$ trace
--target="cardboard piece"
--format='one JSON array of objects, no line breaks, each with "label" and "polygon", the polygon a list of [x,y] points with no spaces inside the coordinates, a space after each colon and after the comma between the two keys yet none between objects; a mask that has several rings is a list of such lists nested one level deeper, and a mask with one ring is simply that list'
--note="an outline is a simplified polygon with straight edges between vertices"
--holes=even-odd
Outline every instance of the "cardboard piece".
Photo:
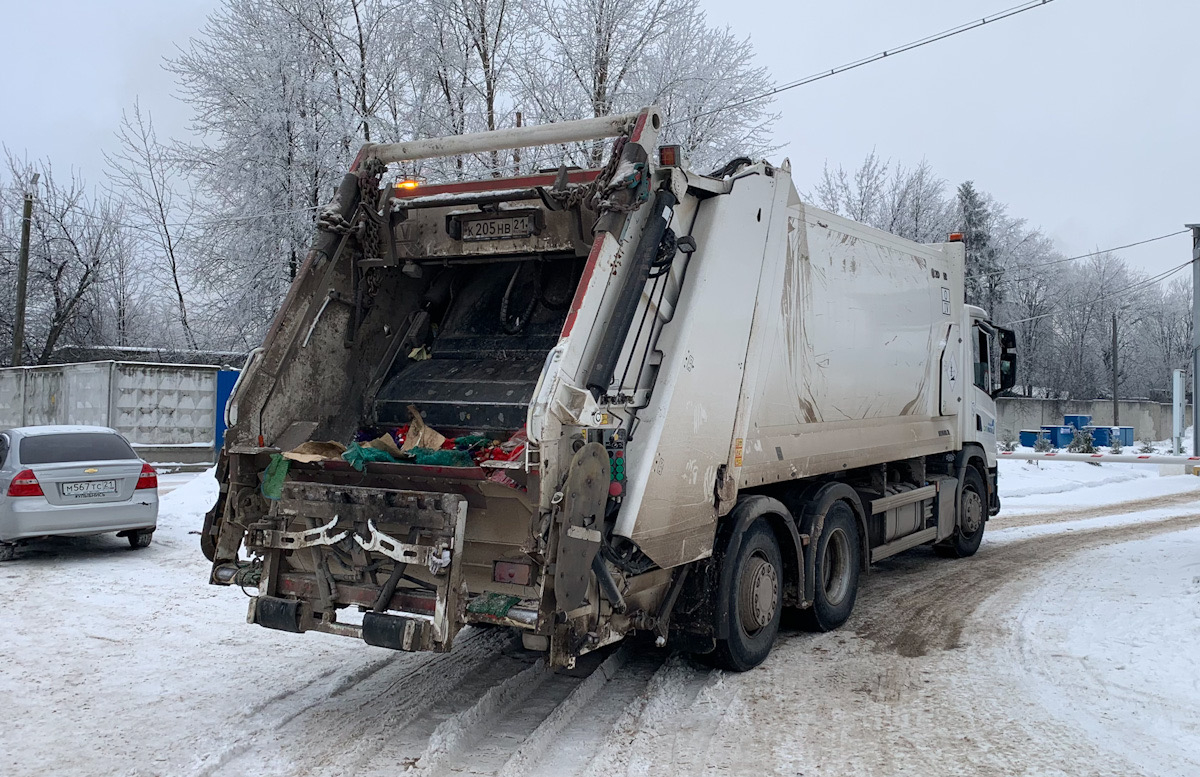
[{"label": "cardboard piece", "polygon": [[390,454],[393,458],[398,459],[403,458],[401,450],[396,444],[395,441],[389,433],[385,433],[378,438],[361,444],[362,446],[385,451]]},{"label": "cardboard piece", "polygon": [[446,441],[445,437],[437,431],[426,425],[415,405],[409,405],[408,409],[412,418],[407,436],[401,451],[406,452],[418,447],[431,450],[439,450]]},{"label": "cardboard piece", "polygon": [[287,452],[282,454],[283,458],[303,463],[309,463],[332,460],[341,460],[341,454],[346,451],[346,446],[336,441],[308,441]]}]

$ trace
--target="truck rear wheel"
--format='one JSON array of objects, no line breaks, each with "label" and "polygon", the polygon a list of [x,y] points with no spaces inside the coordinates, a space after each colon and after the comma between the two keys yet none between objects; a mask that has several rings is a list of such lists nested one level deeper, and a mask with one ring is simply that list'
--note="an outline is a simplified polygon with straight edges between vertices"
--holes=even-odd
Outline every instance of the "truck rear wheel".
[{"label": "truck rear wheel", "polygon": [[954,558],[964,558],[974,555],[980,546],[984,531],[987,508],[986,488],[982,477],[974,467],[968,465],[959,504],[959,511],[953,536],[945,541],[934,546],[935,552],[945,557]]},{"label": "truck rear wheel", "polygon": [[861,564],[861,545],[854,511],[845,501],[839,501],[832,504],[825,516],[814,554],[814,567],[815,585],[813,606],[801,613],[804,625],[810,630],[824,632],[837,628],[849,618],[856,600]]},{"label": "truck rear wheel", "polygon": [[746,671],[762,663],[769,654],[778,633],[781,615],[783,570],[780,548],[774,533],[765,520],[759,519],[747,530],[734,559],[726,559],[726,563],[734,564],[729,590],[719,591],[725,605],[722,609],[726,613],[728,638],[718,641],[712,659],[721,668],[733,671]]}]

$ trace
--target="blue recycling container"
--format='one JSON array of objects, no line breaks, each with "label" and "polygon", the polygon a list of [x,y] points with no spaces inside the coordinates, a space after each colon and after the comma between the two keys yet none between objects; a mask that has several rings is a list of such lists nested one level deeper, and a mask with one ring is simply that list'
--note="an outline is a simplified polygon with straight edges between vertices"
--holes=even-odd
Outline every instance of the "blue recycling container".
[{"label": "blue recycling container", "polygon": [[1089,426],[1084,429],[1091,433],[1094,446],[1107,447],[1111,446],[1112,434],[1112,427],[1102,426]]},{"label": "blue recycling container", "polygon": [[1082,430],[1086,427],[1090,426],[1092,422],[1092,418],[1090,415],[1072,414],[1070,415],[1064,415],[1064,424],[1069,425],[1078,430]]},{"label": "blue recycling container", "polygon": [[1119,433],[1120,442],[1122,446],[1131,446],[1135,443],[1134,434],[1134,427],[1130,426],[1123,426],[1119,427],[1116,427]]},{"label": "blue recycling container", "polygon": [[1053,447],[1058,448],[1064,448],[1068,446],[1073,439],[1075,430],[1073,426],[1059,425],[1042,425],[1042,430]]},{"label": "blue recycling container", "polygon": [[1038,438],[1046,435],[1041,429],[1036,430],[1019,430],[1019,444],[1024,447],[1034,447]]}]

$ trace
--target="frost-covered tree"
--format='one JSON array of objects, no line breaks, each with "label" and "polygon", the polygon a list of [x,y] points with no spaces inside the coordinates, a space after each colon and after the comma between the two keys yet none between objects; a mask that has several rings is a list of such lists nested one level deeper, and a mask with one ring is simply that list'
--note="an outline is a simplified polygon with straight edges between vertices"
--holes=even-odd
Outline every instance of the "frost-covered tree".
[{"label": "frost-covered tree", "polygon": [[[0,283],[10,296],[15,292],[15,278],[24,194],[30,189],[34,172],[40,173],[32,211],[23,354],[24,363],[47,364],[57,347],[93,344],[103,327],[104,310],[97,304],[99,288],[124,245],[121,205],[102,193],[91,193],[82,178],[75,173],[61,179],[48,161],[30,162],[8,153],[5,174],[0,174]],[[8,303],[0,307],[0,331],[4,336],[4,348],[0,348],[0,356],[6,364],[10,357],[16,298],[11,296]]]},{"label": "frost-covered tree", "polygon": [[775,150],[770,131],[778,115],[770,111],[770,102],[757,98],[772,87],[773,83],[766,68],[755,66],[753,46],[749,38],[739,38],[730,29],[710,27],[703,12],[696,10],[671,21],[671,31],[646,51],[645,58],[633,71],[629,79],[634,103],[660,105],[666,121],[660,142],[683,146],[692,165],[700,172],[706,172],[737,156],[759,158]]},{"label": "frost-covered tree", "polygon": [[821,177],[808,197],[821,207],[852,219],[917,242],[929,243],[945,241],[956,224],[953,209],[945,194],[946,182],[934,174],[926,159],[913,168],[893,164],[888,160],[881,160],[873,150],[852,174],[841,167],[832,170],[827,163]]},{"label": "frost-covered tree", "polygon": [[1020,363],[1019,376],[1027,395],[1032,396],[1050,384],[1051,379],[1047,372],[1054,360],[1051,350],[1053,329],[1052,312],[1056,304],[1062,268],[1058,262],[1063,258],[1054,248],[1052,242],[1035,229],[1018,244],[1019,250],[1009,253],[1009,271],[1004,278],[1005,300],[998,310],[989,312],[1001,323],[1009,325],[1016,334]]},{"label": "frost-covered tree", "polygon": [[[172,299],[185,346],[196,350],[198,342],[188,317],[187,286],[190,266],[194,264],[200,252],[195,244],[197,230],[192,224],[196,211],[196,204],[188,189],[188,182],[177,155],[159,142],[149,114],[144,115],[136,101],[131,112],[124,114],[118,136],[120,148],[107,158],[111,183],[124,205],[125,217],[132,222],[131,240],[123,247],[122,267],[116,268],[114,278],[122,289],[128,289],[128,279],[120,277],[128,265],[128,252],[136,252],[149,259],[146,263]],[[118,313],[123,333],[128,311],[122,308]]]},{"label": "frost-covered tree", "polygon": [[[542,35],[525,49],[524,100],[542,121],[563,121],[632,111],[651,103],[662,106],[667,126],[663,141],[679,143],[699,166],[716,164],[736,155],[761,155],[771,150],[769,130],[776,117],[769,112],[769,100],[753,99],[770,89],[772,82],[765,69],[755,66],[752,45],[727,29],[710,27],[697,0],[536,0],[528,15]],[[597,165],[608,146],[597,141],[567,150],[575,163]]]},{"label": "frost-covered tree", "polygon": [[[176,149],[199,194],[199,223],[203,223],[207,256],[196,264],[194,280],[200,290],[221,290],[206,296],[209,319],[237,322],[234,330],[244,335],[210,344],[228,347],[252,343],[272,316],[311,239],[314,210],[325,202],[370,124],[363,122],[359,105],[372,105],[371,79],[365,79],[351,51],[357,47],[357,37],[335,29],[330,6],[317,1],[294,5],[229,0],[210,17],[205,29],[169,67],[178,75],[183,95],[194,110],[194,125],[201,138],[197,144]],[[328,51],[329,45],[343,46],[342,57]]]}]

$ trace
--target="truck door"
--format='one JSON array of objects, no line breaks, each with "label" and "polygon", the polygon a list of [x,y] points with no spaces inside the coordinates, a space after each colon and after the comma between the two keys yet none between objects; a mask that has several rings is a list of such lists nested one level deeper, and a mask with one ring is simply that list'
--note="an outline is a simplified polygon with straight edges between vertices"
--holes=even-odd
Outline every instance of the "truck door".
[{"label": "truck door", "polygon": [[[973,387],[970,392],[971,396],[970,408],[972,414],[968,421],[968,436],[973,425],[974,431],[973,438],[982,444],[986,450],[994,450],[996,441],[995,403],[992,397],[996,387],[993,380],[994,367],[998,365],[998,352],[996,345],[996,331],[992,326],[981,320],[974,320],[970,330],[971,349],[973,368]],[[995,358],[997,365],[992,364]]]},{"label": "truck door", "polygon": [[961,340],[961,325],[953,324],[948,327],[948,332],[942,348],[941,371],[940,414],[944,416],[958,415],[962,409],[963,385],[959,355],[962,351]]}]

